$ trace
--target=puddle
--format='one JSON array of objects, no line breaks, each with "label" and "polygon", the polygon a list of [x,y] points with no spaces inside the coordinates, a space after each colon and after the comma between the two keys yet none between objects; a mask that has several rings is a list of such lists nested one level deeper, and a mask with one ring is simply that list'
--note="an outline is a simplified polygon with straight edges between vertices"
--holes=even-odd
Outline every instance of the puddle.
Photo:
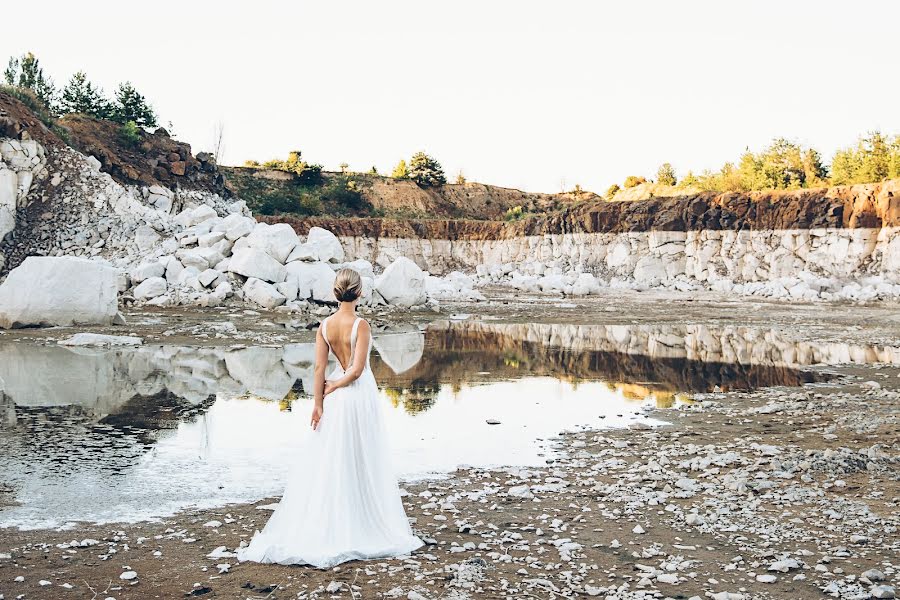
[{"label": "puddle", "polygon": [[[308,423],[314,352],[311,342],[277,347],[228,348],[159,346],[106,350],[0,343],[0,376],[6,391],[0,395],[0,491],[15,504],[0,509],[0,526],[52,527],[75,521],[129,521],[165,516],[188,507],[200,508],[254,500],[279,493]],[[625,426],[642,419],[646,406],[668,407],[690,400],[691,393],[779,385],[795,386],[817,380],[817,375],[798,367],[819,364],[900,362],[900,348],[796,343],[771,330],[743,328],[658,328],[629,326],[515,325],[452,320],[432,323],[427,330],[378,336],[371,363],[383,397],[398,472],[406,480],[468,466],[540,465],[551,455],[547,440],[567,429]]]}]

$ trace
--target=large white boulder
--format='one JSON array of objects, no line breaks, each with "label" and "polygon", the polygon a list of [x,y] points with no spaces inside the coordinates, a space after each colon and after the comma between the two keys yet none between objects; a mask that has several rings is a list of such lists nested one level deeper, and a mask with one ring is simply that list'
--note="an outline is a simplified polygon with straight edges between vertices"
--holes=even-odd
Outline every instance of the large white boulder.
[{"label": "large white boulder", "polygon": [[427,275],[411,260],[405,257],[399,257],[385,269],[383,273],[376,279],[375,289],[389,304],[408,307],[423,304],[427,299],[425,285]]},{"label": "large white boulder", "polygon": [[10,328],[32,326],[59,326],[100,324],[111,325],[117,314],[118,284],[119,272],[108,265],[82,258],[72,257],[30,257],[10,273],[0,289],[0,328]]},{"label": "large white boulder", "polygon": [[258,223],[253,230],[247,237],[247,241],[250,247],[262,250],[283,264],[294,249],[300,242],[299,238],[290,225],[283,223],[272,225],[265,223]]},{"label": "large white boulder", "polygon": [[166,279],[162,277],[158,276],[148,278],[139,285],[133,290],[135,300],[149,300],[166,294],[168,288]]},{"label": "large white boulder", "polygon": [[257,248],[245,247],[235,251],[230,260],[228,266],[229,271],[247,277],[251,277],[272,283],[279,283],[285,280],[286,272],[285,266],[265,252]]},{"label": "large white boulder", "polygon": [[135,283],[140,283],[152,277],[163,277],[166,272],[166,266],[157,260],[153,262],[143,263],[133,269],[130,273],[131,280]]},{"label": "large white boulder", "polygon": [[336,274],[330,266],[323,262],[307,262],[298,261],[287,264],[287,281],[297,282],[298,298],[302,300],[311,299],[321,302],[337,302],[333,290]]},{"label": "large white boulder", "polygon": [[233,242],[240,238],[246,236],[252,232],[256,226],[256,221],[251,217],[245,217],[240,214],[231,214],[224,219],[224,223],[226,238]]},{"label": "large white boulder", "polygon": [[17,203],[17,177],[14,171],[0,167],[0,242],[11,231],[15,228],[15,219]]},{"label": "large white boulder", "polygon": [[336,236],[331,232],[319,227],[312,227],[309,232],[306,243],[308,247],[315,252],[319,260],[327,262],[342,262],[344,259],[344,252],[340,242]]},{"label": "large white boulder", "polygon": [[255,278],[249,278],[243,288],[244,298],[268,309],[272,309],[285,303],[287,299],[284,295],[279,292],[274,285]]}]

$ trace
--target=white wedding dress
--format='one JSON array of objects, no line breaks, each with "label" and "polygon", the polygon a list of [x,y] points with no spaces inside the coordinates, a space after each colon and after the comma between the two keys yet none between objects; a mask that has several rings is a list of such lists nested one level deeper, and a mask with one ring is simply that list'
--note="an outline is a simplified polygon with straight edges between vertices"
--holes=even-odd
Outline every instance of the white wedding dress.
[{"label": "white wedding dress", "polygon": [[[366,367],[356,381],[329,394],[325,399],[323,415],[317,429],[310,432],[278,507],[262,531],[256,533],[249,545],[238,550],[238,560],[289,565],[304,564],[320,568],[329,568],[349,560],[386,558],[408,554],[424,544],[413,533],[403,507],[397,482],[392,467],[377,386],[369,365],[370,339],[366,339]],[[360,317],[352,325],[350,339],[351,368]],[[328,319],[324,320],[321,328],[330,353],[335,354],[327,336]],[[340,365],[328,376],[329,381],[343,377],[345,371]]]}]

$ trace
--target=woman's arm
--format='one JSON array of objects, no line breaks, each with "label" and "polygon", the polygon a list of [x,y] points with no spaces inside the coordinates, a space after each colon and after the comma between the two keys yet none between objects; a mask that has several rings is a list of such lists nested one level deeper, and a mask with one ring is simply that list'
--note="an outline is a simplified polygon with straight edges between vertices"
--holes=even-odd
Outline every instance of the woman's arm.
[{"label": "woman's arm", "polygon": [[361,320],[358,326],[357,333],[357,337],[351,369],[346,372],[344,376],[337,380],[332,382],[328,382],[325,393],[330,393],[336,389],[349,385],[360,377],[366,365],[367,355],[370,343],[370,327],[366,320]]},{"label": "woman's arm", "polygon": [[315,352],[314,383],[314,408],[312,413],[311,422],[313,429],[316,429],[321,418],[324,408],[325,382],[325,373],[327,366],[329,350],[322,333],[321,324],[317,332]]}]

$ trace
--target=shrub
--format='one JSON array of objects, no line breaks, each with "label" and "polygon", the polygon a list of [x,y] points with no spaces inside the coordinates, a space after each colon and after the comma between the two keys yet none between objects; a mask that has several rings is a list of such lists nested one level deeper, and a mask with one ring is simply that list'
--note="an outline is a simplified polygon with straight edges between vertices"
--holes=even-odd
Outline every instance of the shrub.
[{"label": "shrub", "polygon": [[509,221],[514,221],[519,220],[523,218],[525,214],[523,207],[521,205],[517,205],[508,209],[504,216],[504,220]]},{"label": "shrub", "polygon": [[364,207],[365,203],[361,193],[358,189],[355,182],[345,177],[336,177],[323,188],[321,194],[322,200],[341,207],[356,211]]},{"label": "shrub", "polygon": [[121,125],[118,133],[120,141],[125,145],[129,147],[135,147],[141,142],[141,130],[134,121],[129,121]]},{"label": "shrub", "polygon": [[619,192],[621,188],[618,184],[613,184],[606,190],[605,196],[607,199],[611,199]]},{"label": "shrub", "polygon": [[391,177],[397,179],[409,179],[409,174],[406,161],[401,159],[397,165],[392,172]]},{"label": "shrub", "polygon": [[641,176],[632,176],[627,177],[624,182],[624,188],[632,188],[647,182],[645,178]]},{"label": "shrub", "polygon": [[675,171],[672,165],[668,162],[662,164],[657,171],[656,182],[659,184],[670,186],[675,186],[677,183],[677,179]]}]

